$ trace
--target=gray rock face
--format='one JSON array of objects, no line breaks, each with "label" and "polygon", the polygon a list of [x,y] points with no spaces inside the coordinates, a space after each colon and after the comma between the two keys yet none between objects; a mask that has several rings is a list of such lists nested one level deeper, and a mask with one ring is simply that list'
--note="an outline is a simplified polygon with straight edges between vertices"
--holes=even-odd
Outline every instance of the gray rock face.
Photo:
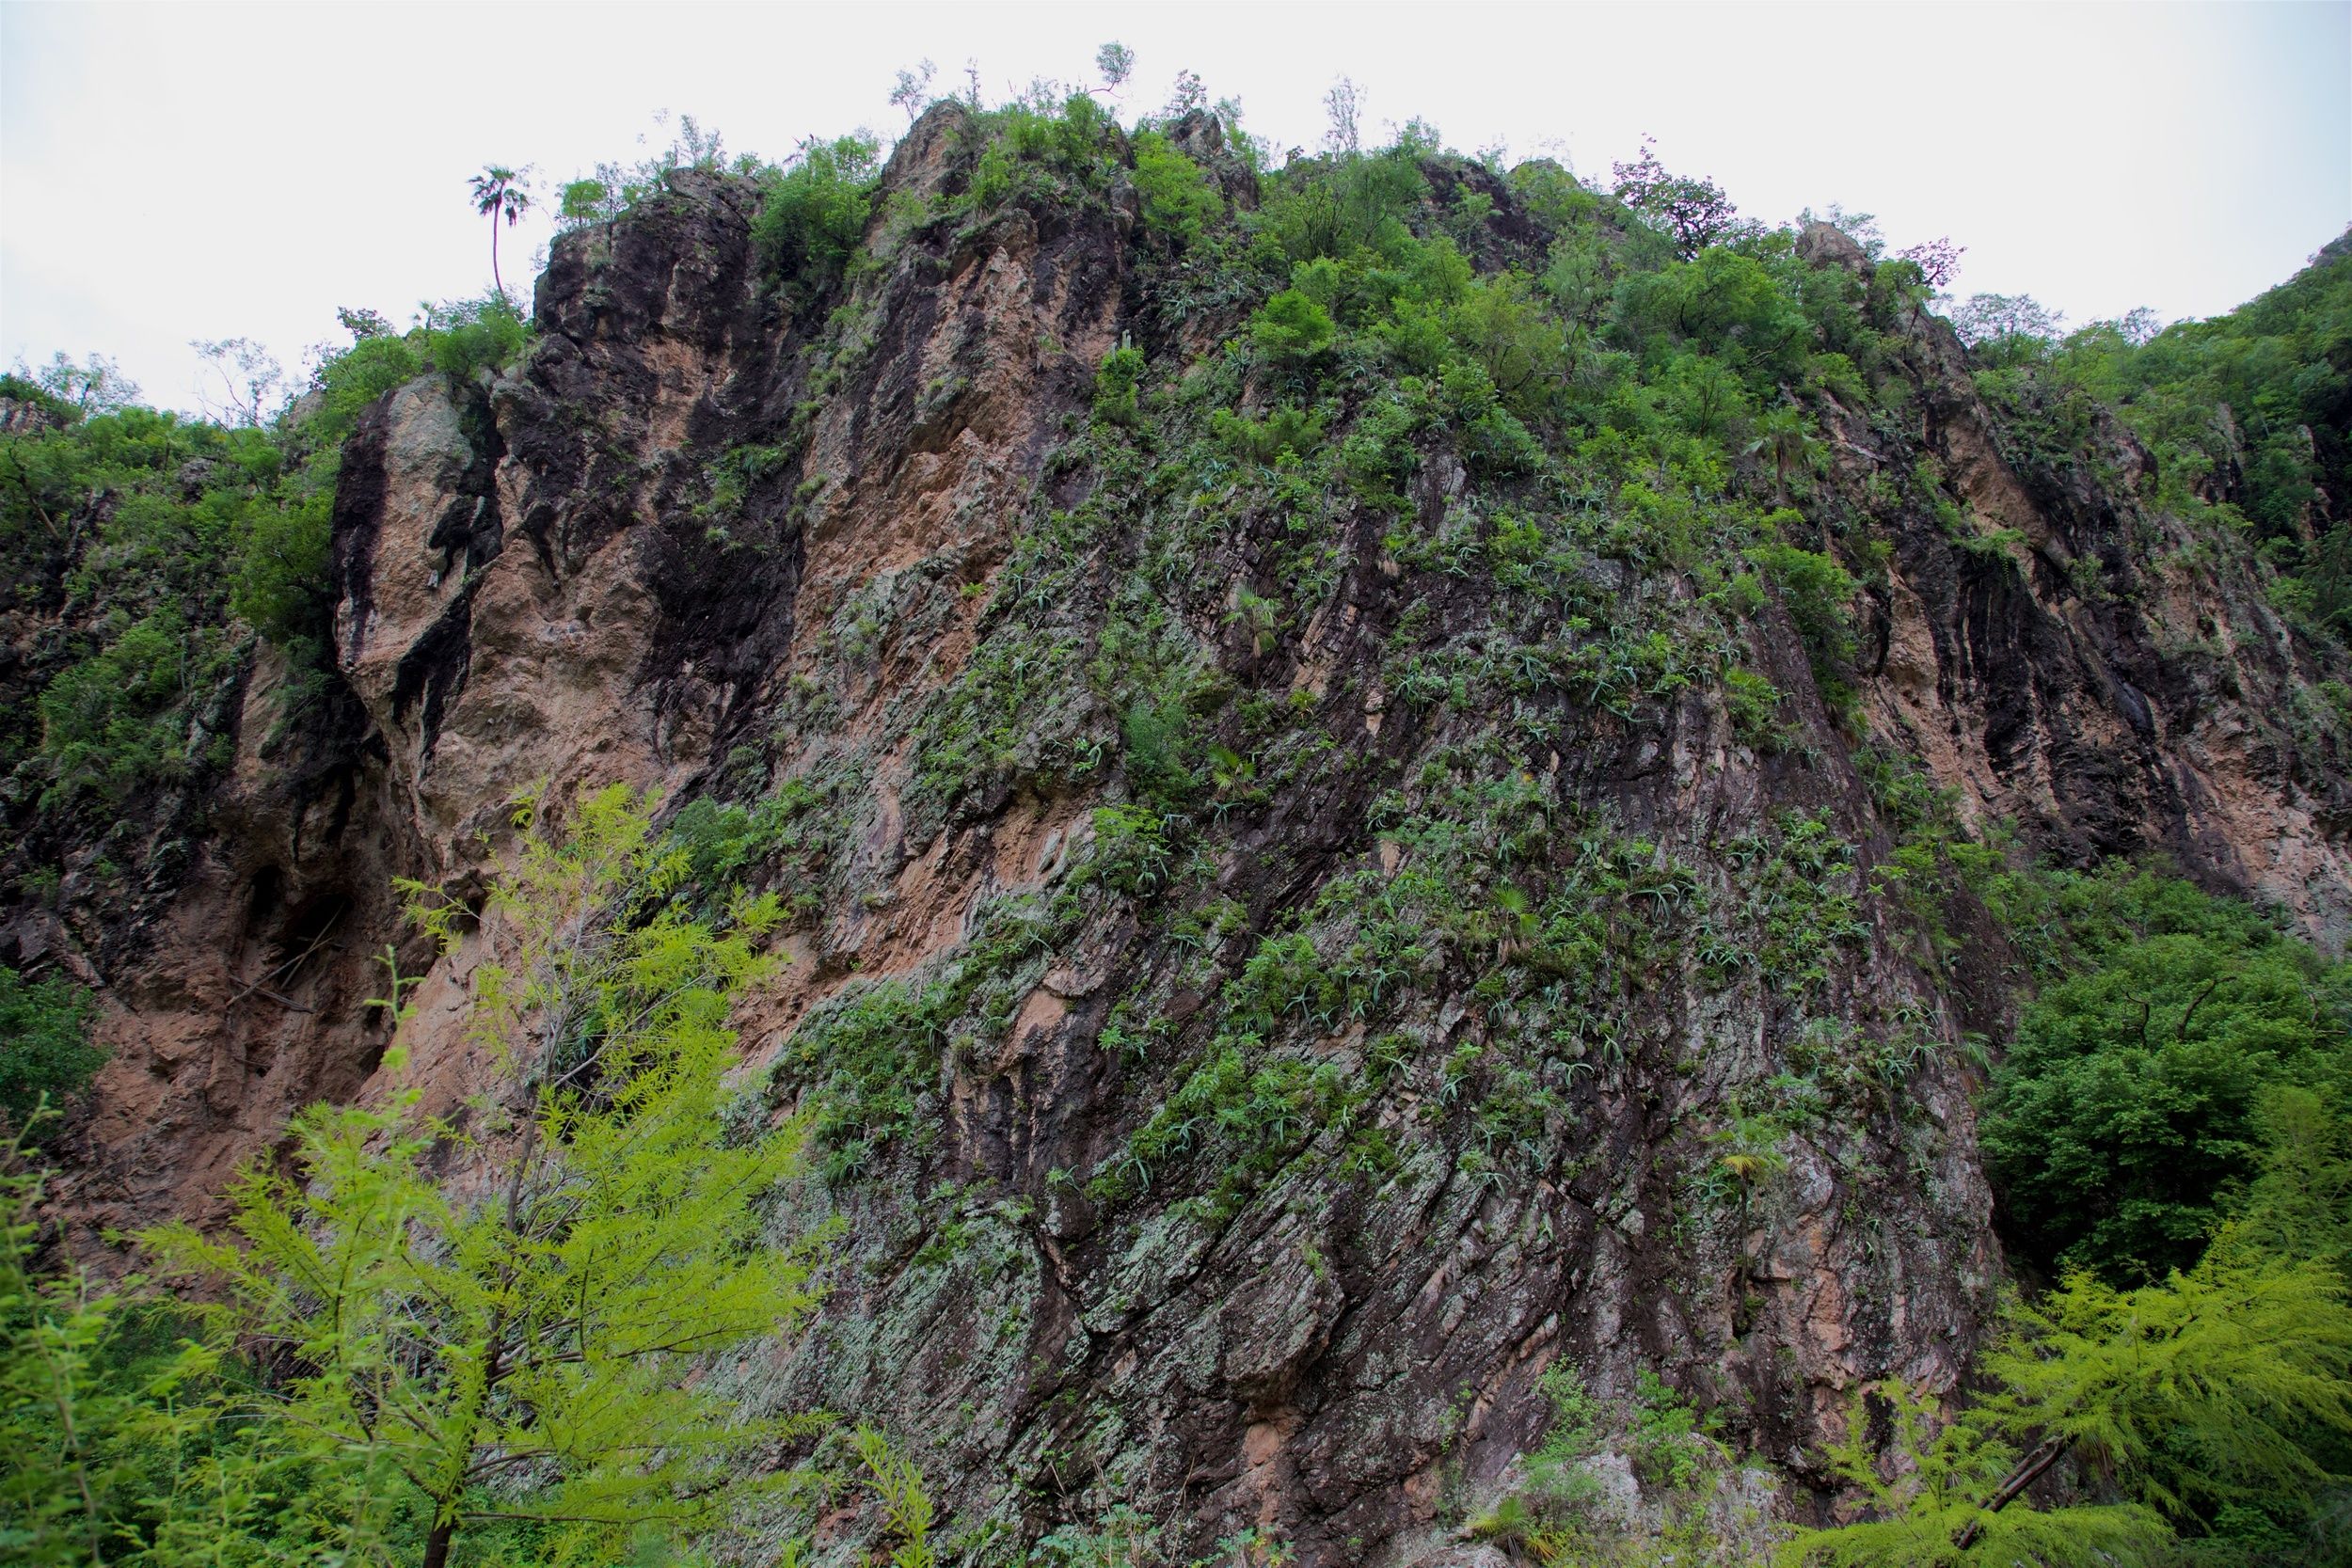
[{"label": "gray rock face", "polygon": [[1833,225],[1817,221],[1806,225],[1797,239],[1797,255],[1816,266],[1836,266],[1859,274],[1866,274],[1871,269],[1868,256],[1856,241]]}]

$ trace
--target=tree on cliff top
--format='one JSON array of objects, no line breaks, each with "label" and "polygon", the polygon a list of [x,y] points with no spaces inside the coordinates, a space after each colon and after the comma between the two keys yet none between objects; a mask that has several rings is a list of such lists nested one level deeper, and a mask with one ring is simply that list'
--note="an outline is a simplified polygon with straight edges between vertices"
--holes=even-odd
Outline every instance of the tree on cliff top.
[{"label": "tree on cliff top", "polygon": [[1653,139],[1645,136],[1640,156],[1631,163],[1613,163],[1613,196],[1672,236],[1680,259],[1691,261],[1702,250],[1755,230],[1755,225],[1738,220],[1737,210],[1724,190],[1708,179],[1672,175],[1660,164]]},{"label": "tree on cliff top", "polygon": [[528,187],[529,168],[518,171],[492,164],[470,179],[471,197],[477,213],[491,218],[491,255],[495,286],[501,302],[506,299],[498,261],[499,218],[502,215],[506,226],[512,228],[533,203]]}]

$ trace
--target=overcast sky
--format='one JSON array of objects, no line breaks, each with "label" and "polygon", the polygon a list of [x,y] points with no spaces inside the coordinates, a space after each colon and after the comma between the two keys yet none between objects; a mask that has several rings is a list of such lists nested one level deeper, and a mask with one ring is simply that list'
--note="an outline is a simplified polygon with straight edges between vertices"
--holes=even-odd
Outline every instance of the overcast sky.
[{"label": "overcast sky", "polygon": [[[110,354],[157,404],[192,406],[199,369],[188,340],[250,336],[295,369],[307,345],[336,338],[335,307],[365,305],[405,323],[419,301],[482,293],[489,285],[488,228],[467,204],[467,177],[487,161],[535,165],[547,187],[609,160],[640,157],[658,111],[691,113],[739,150],[781,157],[804,135],[904,127],[887,100],[896,70],[929,55],[947,87],[974,58],[992,100],[1038,76],[1089,80],[1095,45],[1117,37],[1137,55],[1126,118],[1159,105],[1180,69],[1243,103],[1248,125],[1280,148],[1318,142],[1324,92],[1343,73],[1364,89],[1374,124],[1422,116],[1464,150],[1503,141],[1514,158],[1549,152],[1599,178],[1651,132],[1669,168],[1715,177],[1749,214],[1781,221],[1807,205],[1874,213],[1896,247],[1947,233],[1968,248],[1956,290],[2031,293],[2078,323],[2148,305],[2165,318],[2218,313],[2284,278],[2352,219],[2352,4],[1715,6],[1218,5],[693,7],[54,5],[0,0],[0,359]],[[510,285],[550,232],[541,217],[501,237]]]}]

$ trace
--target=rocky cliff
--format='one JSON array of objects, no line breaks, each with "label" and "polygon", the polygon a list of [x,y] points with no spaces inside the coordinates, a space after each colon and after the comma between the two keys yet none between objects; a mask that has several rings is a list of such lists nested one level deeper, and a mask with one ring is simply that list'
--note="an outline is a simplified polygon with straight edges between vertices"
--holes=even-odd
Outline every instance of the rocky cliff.
[{"label": "rocky cliff", "polygon": [[[1994,836],[2069,864],[2158,852],[2201,881],[2264,899],[2333,950],[2352,932],[2352,751],[2321,686],[2344,668],[2269,607],[2258,561],[2158,505],[2149,454],[2109,416],[2063,435],[1983,397],[1948,326],[1880,288],[1875,260],[1832,228],[1805,230],[1778,274],[1871,327],[1845,369],[1780,385],[1811,431],[1790,465],[1736,440],[1713,486],[1603,447],[1608,419],[1512,420],[1512,367],[1493,357],[1485,391],[1338,350],[1284,360],[1250,325],[1290,266],[1183,241],[1152,218],[1128,150],[982,198],[991,143],[951,104],[919,122],[884,170],[860,255],[842,279],[782,284],[755,237],[753,182],[687,170],[625,217],[566,234],[538,288],[530,352],[503,375],[413,381],[373,406],[346,445],[333,510],[334,687],[294,748],[269,733],[283,661],[263,653],[238,688],[237,744],[184,853],[135,912],[79,930],[20,909],[15,955],[59,943],[103,982],[106,1067],[62,1196],[79,1234],[193,1211],[303,1102],[381,1091],[386,949],[419,972],[405,1071],[453,1111],[480,1077],[457,1022],[495,921],[444,961],[401,926],[390,879],[421,878],[478,901],[519,795],[618,781],[662,789],[705,888],[772,887],[794,904],[787,970],[744,1016],[746,1103],[818,1118],[822,1166],[775,1223],[846,1222],[816,1331],[713,1370],[755,1408],[830,1407],[902,1434],[973,1554],[1131,1501],[1188,1544],[1263,1524],[1313,1562],[1432,1563],[1549,1420],[1536,1380],[1557,1361],[1616,1398],[1646,1369],[1722,1416],[1724,1440],[1783,1476],[1784,1512],[1828,1496],[1816,1453],[1861,1380],[1959,1381],[2005,1274],[1970,1100],[2013,1014],[2019,951],[1937,845]],[[1620,215],[1547,205],[1472,163],[1428,155],[1406,215],[1490,279],[1542,273],[1573,226],[1606,278],[1644,264]],[[1257,187],[1199,117],[1170,133],[1237,210]],[[1607,354],[1577,326],[1541,373],[1585,388]]]}]

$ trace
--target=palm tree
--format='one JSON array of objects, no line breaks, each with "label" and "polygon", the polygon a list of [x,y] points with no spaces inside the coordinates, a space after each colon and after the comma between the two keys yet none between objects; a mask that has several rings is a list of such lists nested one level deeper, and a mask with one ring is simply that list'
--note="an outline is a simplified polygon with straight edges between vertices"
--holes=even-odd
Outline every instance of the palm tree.
[{"label": "palm tree", "polygon": [[517,171],[493,165],[485,166],[482,173],[471,178],[471,195],[478,214],[492,218],[491,250],[495,286],[502,304],[507,303],[498,262],[498,219],[502,213],[507,227],[512,227],[532,206],[528,185],[530,167]]},{"label": "palm tree", "polygon": [[1768,411],[1757,421],[1757,438],[1745,449],[1748,455],[1762,455],[1772,462],[1775,477],[1775,506],[1788,505],[1788,480],[1791,467],[1810,465],[1820,449],[1806,429],[1803,415],[1791,407]]}]

